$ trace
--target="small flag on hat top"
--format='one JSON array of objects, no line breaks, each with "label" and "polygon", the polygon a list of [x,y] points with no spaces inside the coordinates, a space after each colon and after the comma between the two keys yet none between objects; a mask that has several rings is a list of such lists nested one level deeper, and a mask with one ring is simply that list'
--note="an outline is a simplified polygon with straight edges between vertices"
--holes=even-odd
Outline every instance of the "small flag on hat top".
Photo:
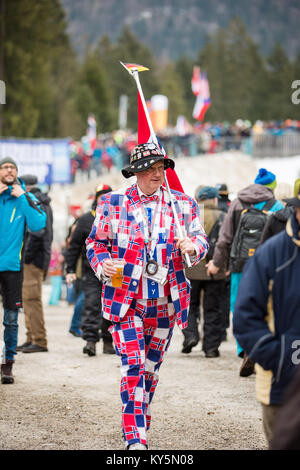
[{"label": "small flag on hat top", "polygon": [[139,71],[137,72],[146,71],[150,69],[141,65],[133,63],[124,63],[120,61],[120,62],[131,74],[134,71]]}]

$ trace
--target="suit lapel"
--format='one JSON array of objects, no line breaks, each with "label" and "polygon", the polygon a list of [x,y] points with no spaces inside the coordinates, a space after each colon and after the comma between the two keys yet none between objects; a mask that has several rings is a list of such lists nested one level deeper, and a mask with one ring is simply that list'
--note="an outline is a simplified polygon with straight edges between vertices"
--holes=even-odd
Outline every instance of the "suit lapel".
[{"label": "suit lapel", "polygon": [[127,205],[126,203],[128,214],[132,214],[134,218],[135,223],[139,226],[140,231],[144,234],[144,221],[142,213],[140,197],[139,196],[136,183],[134,185],[127,189],[125,193],[125,195],[127,198]]}]

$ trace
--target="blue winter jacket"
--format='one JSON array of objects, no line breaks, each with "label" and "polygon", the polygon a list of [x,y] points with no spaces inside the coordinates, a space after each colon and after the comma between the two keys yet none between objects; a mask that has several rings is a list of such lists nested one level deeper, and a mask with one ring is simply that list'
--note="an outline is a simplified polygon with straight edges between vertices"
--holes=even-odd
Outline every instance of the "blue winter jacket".
[{"label": "blue winter jacket", "polygon": [[[0,194],[0,271],[20,271],[21,267],[21,256],[25,229],[26,225],[30,231],[36,232],[42,230],[46,225],[46,213],[39,208],[39,202],[32,193],[23,194],[17,198],[11,195],[11,185],[7,190]],[[25,185],[23,181],[19,179],[22,187],[25,192]]]},{"label": "blue winter jacket", "polygon": [[300,361],[300,248],[299,225],[294,214],[287,224],[286,229],[271,238],[258,248],[254,256],[247,261],[240,284],[236,303],[233,324],[234,335],[249,357],[256,362],[256,395],[258,400],[265,404],[281,404],[284,390],[291,380],[294,374],[296,366]]}]

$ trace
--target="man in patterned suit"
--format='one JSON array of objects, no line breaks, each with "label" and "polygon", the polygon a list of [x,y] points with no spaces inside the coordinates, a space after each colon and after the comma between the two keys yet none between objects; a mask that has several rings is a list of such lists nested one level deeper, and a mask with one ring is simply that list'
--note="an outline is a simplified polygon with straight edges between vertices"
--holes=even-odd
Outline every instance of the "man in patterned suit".
[{"label": "man in patterned suit", "polygon": [[[151,420],[150,405],[158,380],[158,373],[165,353],[169,346],[175,323],[182,329],[187,326],[187,316],[190,298],[190,285],[185,276],[183,255],[188,254],[193,265],[197,263],[206,255],[208,247],[207,239],[201,224],[198,204],[190,197],[177,191],[171,191],[184,238],[178,238],[169,194],[164,187],[164,169],[174,168],[174,161],[164,157],[157,146],[151,143],[137,145],[132,151],[129,166],[121,171],[126,178],[136,175],[137,183],[126,189],[112,192],[102,197],[97,209],[92,231],[86,241],[88,259],[98,278],[103,281],[102,302],[103,316],[114,323],[110,329],[117,354],[121,356],[121,374],[122,424],[125,448],[132,450],[143,450],[148,448],[147,435]],[[112,287],[112,278],[115,273],[114,258],[123,258],[125,263],[122,287]]]}]

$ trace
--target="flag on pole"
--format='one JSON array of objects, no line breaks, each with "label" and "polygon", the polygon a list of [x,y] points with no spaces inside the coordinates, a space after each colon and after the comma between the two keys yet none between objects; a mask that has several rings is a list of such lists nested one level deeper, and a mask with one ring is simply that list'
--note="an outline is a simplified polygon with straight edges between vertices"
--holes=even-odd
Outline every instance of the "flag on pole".
[{"label": "flag on pole", "polygon": [[200,94],[201,88],[201,82],[200,67],[198,66],[194,66],[193,71],[192,82],[191,80],[192,91],[196,96]]},{"label": "flag on pole", "polygon": [[[138,91],[138,144],[145,143],[153,141],[147,120],[142,101]],[[170,189],[172,189],[184,193],[182,186],[175,170],[169,168],[166,170],[166,174],[168,181]],[[165,151],[159,141],[159,139],[157,139],[161,150],[166,159],[167,155]]]},{"label": "flag on pole", "polygon": [[206,112],[209,108],[211,104],[209,85],[207,77],[205,72],[200,72],[200,67],[194,65],[192,81],[191,82],[192,90],[196,97],[196,100],[192,114],[194,119],[202,121],[204,118]]},{"label": "flag on pole", "polygon": [[133,63],[124,63],[120,61],[120,62],[131,74],[133,71],[137,71],[139,72],[143,71],[147,71],[150,69],[141,65]]},{"label": "flag on pole", "polygon": [[96,138],[96,120],[94,116],[89,114],[87,122],[88,126],[87,131],[87,136],[90,141]]}]

